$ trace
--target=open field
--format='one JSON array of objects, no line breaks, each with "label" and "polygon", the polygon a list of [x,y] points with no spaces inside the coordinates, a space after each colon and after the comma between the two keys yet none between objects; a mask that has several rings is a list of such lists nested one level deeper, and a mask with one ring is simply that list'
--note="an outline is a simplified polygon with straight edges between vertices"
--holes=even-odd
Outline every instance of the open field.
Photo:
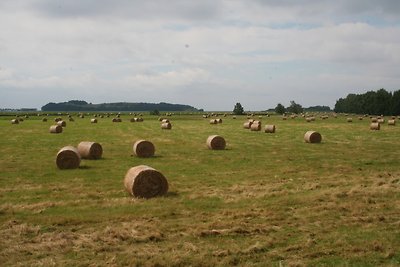
[{"label": "open field", "polygon": [[[32,116],[15,126],[10,123],[11,117],[0,116],[0,265],[5,266],[222,266],[398,266],[400,261],[400,126],[382,125],[380,131],[369,131],[369,119],[348,121],[342,116],[308,123],[302,118],[283,120],[279,117],[263,117],[262,124],[276,124],[276,133],[270,134],[242,129],[245,116],[223,118],[223,124],[211,125],[199,115],[177,115],[171,117],[172,130],[161,130],[157,116],[144,116],[144,122],[129,123],[130,115],[121,115],[122,123],[112,123],[110,118],[103,118],[96,124],[90,124],[90,116],[70,122],[61,134],[49,134],[48,130],[55,118],[50,116],[48,122],[41,122],[42,117]],[[162,172],[169,181],[169,193],[164,197],[149,199],[133,199],[124,191],[123,178],[129,168],[141,164],[148,165]],[[55,157],[59,149],[67,145],[77,146],[80,141],[95,141],[103,146],[103,159],[95,161],[82,160],[79,170],[58,170],[55,164]],[[139,139],[151,140],[156,148],[156,156],[151,158],[138,158],[132,155],[132,144]],[[206,138],[214,133],[224,137],[227,143],[226,151],[213,151],[206,148]],[[306,144],[302,138],[307,130],[319,131],[322,136],[322,144]]]}]

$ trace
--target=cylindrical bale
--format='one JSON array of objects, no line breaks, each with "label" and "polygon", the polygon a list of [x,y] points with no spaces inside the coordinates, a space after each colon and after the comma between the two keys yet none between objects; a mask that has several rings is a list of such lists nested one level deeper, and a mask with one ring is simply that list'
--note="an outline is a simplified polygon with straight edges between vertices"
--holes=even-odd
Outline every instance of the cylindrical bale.
[{"label": "cylindrical bale", "polygon": [[162,123],[161,125],[161,129],[166,129],[170,130],[172,127],[171,123],[169,122],[165,122],[167,123]]},{"label": "cylindrical bale", "polygon": [[252,122],[248,121],[249,122],[245,122],[243,125],[243,128],[248,129],[250,129],[252,124]]},{"label": "cylindrical bale", "polygon": [[79,167],[81,159],[80,155],[78,151],[75,147],[71,146],[66,146],[61,149],[57,154],[56,159],[56,164],[59,169],[74,169]]},{"label": "cylindrical bale", "polygon": [[253,131],[260,131],[261,129],[261,123],[253,123],[250,128],[252,132]]},{"label": "cylindrical bale", "polygon": [[236,119],[236,116],[233,116],[232,119]]},{"label": "cylindrical bale", "polygon": [[127,192],[131,195],[135,197],[142,198],[150,198],[165,195],[168,191],[168,182],[164,175],[155,169],[145,165],[141,165],[130,168],[126,174],[124,180],[124,185]]},{"label": "cylindrical bale", "polygon": [[380,123],[378,122],[374,122],[370,124],[370,130],[380,130]]},{"label": "cylindrical bale", "polygon": [[358,117],[359,120],[363,120],[363,117],[359,116],[361,117]]},{"label": "cylindrical bale", "polygon": [[347,118],[347,122],[353,122],[353,119],[351,118]]},{"label": "cylindrical bale", "polygon": [[49,132],[52,133],[62,133],[63,129],[63,127],[59,125],[52,125],[51,127],[50,125]]},{"label": "cylindrical bale", "polygon": [[43,117],[42,122],[47,122],[47,118],[44,118]]},{"label": "cylindrical bale", "polygon": [[162,119],[161,123],[162,122],[163,123],[167,123],[171,122],[167,119]]},{"label": "cylindrical bale", "polygon": [[122,119],[118,118],[114,118],[113,117],[112,122],[122,122]]},{"label": "cylindrical bale", "polygon": [[275,129],[276,129],[275,125],[265,125],[265,133],[275,133]]},{"label": "cylindrical bale", "polygon": [[133,151],[136,156],[141,157],[150,157],[154,156],[155,152],[155,147],[152,142],[145,140],[139,140],[135,142],[133,146]]},{"label": "cylindrical bale", "polygon": [[380,120],[379,118],[377,122],[382,124],[385,123],[385,119],[384,118],[380,118]]},{"label": "cylindrical bale", "polygon": [[371,120],[372,123],[374,123],[378,122],[378,119],[376,117],[372,117]]},{"label": "cylindrical bale", "polygon": [[216,119],[212,119],[208,122],[211,124],[217,124],[218,123]]},{"label": "cylindrical bale", "polygon": [[315,131],[307,131],[304,136],[304,138],[305,142],[310,143],[320,143],[322,139],[321,134]]},{"label": "cylindrical bale", "polygon": [[312,118],[310,117],[306,117],[306,122],[312,122]]},{"label": "cylindrical bale", "polygon": [[216,119],[217,123],[222,123],[222,119],[221,118],[217,118],[219,119]]},{"label": "cylindrical bale", "polygon": [[218,135],[213,135],[208,137],[206,143],[209,149],[217,150],[221,150],[225,149],[226,143],[224,138]]},{"label": "cylindrical bale", "polygon": [[59,121],[58,120],[57,125],[64,127],[66,127],[66,122],[63,120]]},{"label": "cylindrical bale", "polygon": [[79,143],[77,148],[80,155],[83,159],[100,159],[102,156],[103,151],[102,147],[99,143],[87,141],[83,141]]},{"label": "cylindrical bale", "polygon": [[97,123],[98,121],[98,120],[94,118],[95,119],[91,119],[91,123]]},{"label": "cylindrical bale", "polygon": [[394,119],[390,119],[392,120],[388,120],[388,125],[395,126],[396,122]]},{"label": "cylindrical bale", "polygon": [[17,119],[12,119],[11,122],[11,124],[19,124],[19,120]]}]

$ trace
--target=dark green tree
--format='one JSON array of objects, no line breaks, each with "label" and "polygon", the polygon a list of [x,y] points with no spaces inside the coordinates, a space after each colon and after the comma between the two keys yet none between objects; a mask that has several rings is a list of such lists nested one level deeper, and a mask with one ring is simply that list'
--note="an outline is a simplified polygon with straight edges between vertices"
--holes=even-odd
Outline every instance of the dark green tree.
[{"label": "dark green tree", "polygon": [[291,104],[290,105],[287,109],[287,112],[289,112],[293,113],[298,114],[303,112],[303,107],[299,104],[298,104],[294,101],[290,101]]},{"label": "dark green tree", "polygon": [[275,108],[275,112],[278,114],[284,114],[286,111],[285,107],[280,103],[279,102]]},{"label": "dark green tree", "polygon": [[236,103],[234,107],[233,112],[236,115],[242,115],[244,114],[244,110],[241,104],[239,102],[237,103]]}]

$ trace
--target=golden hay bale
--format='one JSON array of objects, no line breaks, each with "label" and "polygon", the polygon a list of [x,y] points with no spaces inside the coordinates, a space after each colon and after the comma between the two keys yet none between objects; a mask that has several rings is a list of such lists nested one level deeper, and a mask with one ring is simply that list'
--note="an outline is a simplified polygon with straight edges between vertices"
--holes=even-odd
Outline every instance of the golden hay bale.
[{"label": "golden hay bale", "polygon": [[152,142],[144,140],[139,140],[135,142],[133,146],[133,151],[136,156],[141,157],[150,157],[154,156],[155,152],[155,147]]},{"label": "golden hay bale", "polygon": [[383,118],[379,118],[377,122],[382,124],[385,123],[385,119]]},{"label": "golden hay bale", "polygon": [[304,138],[305,142],[310,143],[320,143],[322,139],[321,134],[315,131],[307,131],[304,136]]},{"label": "golden hay bale", "polygon": [[44,118],[43,117],[42,122],[47,122],[47,118]]},{"label": "golden hay bale", "polygon": [[388,120],[388,125],[395,126],[396,122],[395,119],[390,119],[392,120]]},{"label": "golden hay bale", "polygon": [[251,131],[260,131],[261,129],[261,125],[260,121],[259,123],[254,122],[250,127]]},{"label": "golden hay bale", "polygon": [[77,148],[79,153],[82,158],[87,159],[100,159],[102,156],[103,151],[102,147],[99,143],[87,141],[83,141],[79,143]]},{"label": "golden hay bale", "polygon": [[63,120],[59,121],[58,120],[57,125],[64,127],[66,127],[66,122]]},{"label": "golden hay bale", "polygon": [[351,118],[347,118],[347,122],[353,122],[353,119]]},{"label": "golden hay bale", "polygon": [[140,118],[136,118],[136,122],[143,122],[143,118],[139,117]]},{"label": "golden hay bale", "polygon": [[19,120],[17,119],[12,119],[11,122],[11,124],[19,124]]},{"label": "golden hay bale", "polygon": [[363,117],[359,116],[361,117],[358,117],[359,120],[363,120]]},{"label": "golden hay bale", "polygon": [[97,123],[98,121],[98,120],[94,118],[95,119],[91,119],[91,123]]},{"label": "golden hay bale", "polygon": [[119,118],[114,118],[113,117],[112,122],[121,122],[123,121]]},{"label": "golden hay bale", "polygon": [[124,182],[125,190],[131,195],[135,197],[142,198],[150,198],[165,195],[168,191],[168,182],[164,175],[155,169],[145,165],[139,165],[129,169],[124,178]]},{"label": "golden hay bale", "polygon": [[310,117],[306,117],[306,122],[312,122],[312,118]]},{"label": "golden hay bale", "polygon": [[236,116],[233,116],[232,119],[236,119]]},{"label": "golden hay bale", "polygon": [[211,124],[218,124],[218,121],[216,119],[212,119],[208,122]]},{"label": "golden hay bale", "polygon": [[170,130],[172,127],[171,123],[170,122],[166,122],[161,124],[161,129],[166,129]]},{"label": "golden hay bale", "polygon": [[265,133],[275,133],[275,129],[276,129],[275,125],[265,125]]},{"label": "golden hay bale", "polygon": [[217,123],[222,123],[222,119],[221,118],[217,118],[219,119],[216,119]]},{"label": "golden hay bale", "polygon": [[378,122],[378,119],[376,117],[372,117],[371,120],[372,123],[374,123]]},{"label": "golden hay bale", "polygon": [[66,146],[61,149],[57,154],[56,159],[56,164],[59,169],[74,169],[79,167],[81,159],[80,155],[78,151],[75,147],[71,146]]},{"label": "golden hay bale", "polygon": [[245,122],[243,125],[243,128],[248,129],[250,129],[252,124],[252,122],[248,121],[249,122]]},{"label": "golden hay bale", "polygon": [[206,143],[209,149],[216,150],[221,150],[225,149],[226,143],[224,138],[218,135],[213,135],[208,137]]},{"label": "golden hay bale", "polygon": [[62,133],[63,129],[63,127],[59,125],[52,125],[51,127],[50,125],[49,132],[52,133]]},{"label": "golden hay bale", "polygon": [[171,122],[167,119],[162,119],[161,123],[162,122],[163,123],[167,123]]},{"label": "golden hay bale", "polygon": [[374,122],[370,124],[370,130],[380,130],[380,123],[378,122]]}]

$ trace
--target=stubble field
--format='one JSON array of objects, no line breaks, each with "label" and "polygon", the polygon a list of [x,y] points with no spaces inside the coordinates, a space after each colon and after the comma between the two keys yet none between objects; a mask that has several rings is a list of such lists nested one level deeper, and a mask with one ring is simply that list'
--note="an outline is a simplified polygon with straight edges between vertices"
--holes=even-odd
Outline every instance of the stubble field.
[{"label": "stubble field", "polygon": [[[144,115],[144,122],[128,122],[132,116],[123,113],[121,123],[112,123],[110,118],[101,118],[97,124],[90,124],[91,115],[81,119],[74,115],[75,122],[68,122],[62,134],[51,134],[47,131],[54,122],[55,116],[49,116],[47,122],[41,122],[43,117],[31,116],[17,125],[11,125],[9,116],[0,116],[0,266],[279,266],[398,266],[400,262],[400,125],[392,126],[382,125],[380,131],[369,131],[369,117],[348,123],[344,116],[308,123],[302,118],[283,120],[279,116],[262,117],[262,124],[276,124],[276,133],[253,132],[242,128],[246,116],[222,117],[223,124],[212,125],[199,114],[171,116],[172,130],[161,130],[157,116]],[[126,193],[123,186],[123,178],[129,168],[144,164],[161,171],[170,182],[167,196],[149,199],[134,199]],[[103,158],[99,160],[82,160],[80,168],[72,170],[58,170],[55,163],[55,157],[59,149],[67,145],[77,146],[80,141],[95,141],[103,146]],[[156,155],[150,159],[133,157],[132,145],[138,139],[150,140],[156,146]],[[226,149],[221,151],[207,150],[206,138],[214,133],[223,136],[227,143]],[[322,144],[306,144],[302,138],[307,130],[317,130],[322,136]]]}]

